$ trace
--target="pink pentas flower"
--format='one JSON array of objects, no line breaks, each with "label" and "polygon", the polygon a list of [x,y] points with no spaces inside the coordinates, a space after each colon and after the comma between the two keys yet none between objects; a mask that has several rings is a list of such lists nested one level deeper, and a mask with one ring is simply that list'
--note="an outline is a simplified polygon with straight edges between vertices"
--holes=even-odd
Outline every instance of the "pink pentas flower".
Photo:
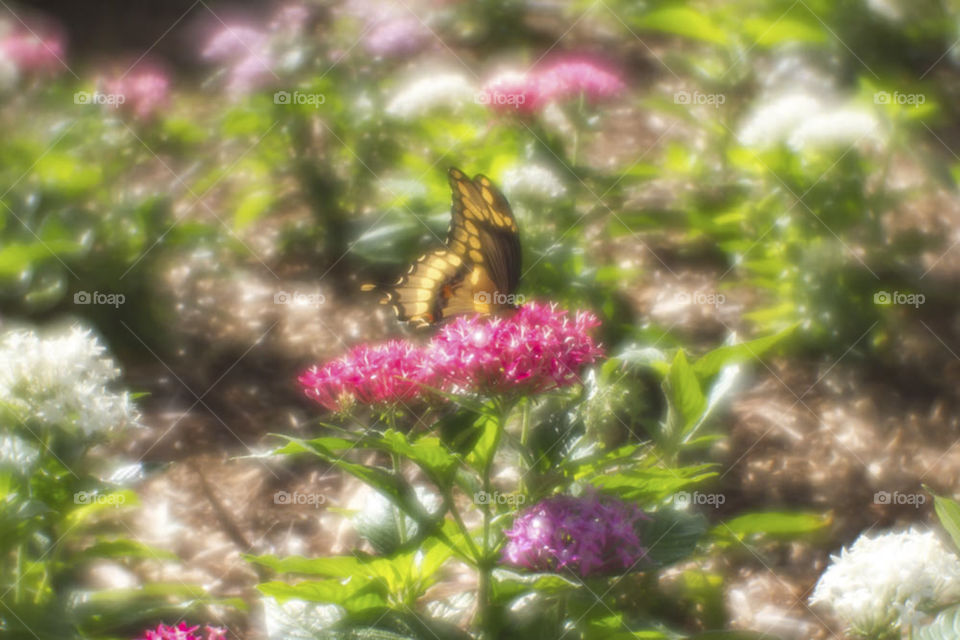
[{"label": "pink pentas flower", "polygon": [[582,310],[571,314],[553,304],[533,302],[523,306],[511,316],[460,316],[443,326],[428,346],[429,358],[445,388],[483,393],[518,394],[543,392],[577,383],[582,368],[596,361],[603,353],[591,334],[600,323],[594,314]]},{"label": "pink pentas flower", "polygon": [[500,559],[506,564],[531,570],[561,573],[572,572],[581,577],[626,573],[634,568],[648,554],[637,531],[639,521],[648,518],[638,506],[616,498],[594,494],[578,497],[559,495],[544,499],[521,512],[505,535],[507,540]]},{"label": "pink pentas flower", "polygon": [[506,112],[513,111],[523,114],[535,113],[542,105],[544,101],[539,80],[536,76],[529,74],[524,74],[513,72],[506,72],[495,77],[485,84],[480,95],[481,101],[496,111]]},{"label": "pink pentas flower", "polygon": [[226,640],[226,629],[205,625],[205,633],[195,633],[199,628],[199,626],[188,626],[185,622],[181,622],[175,626],[159,624],[155,630],[146,630],[142,638],[136,640]]},{"label": "pink pentas flower", "polygon": [[370,53],[376,56],[386,57],[406,54],[415,51],[421,47],[429,32],[422,22],[412,14],[404,16],[394,16],[375,22],[363,37],[364,48]]},{"label": "pink pentas flower", "polygon": [[333,412],[347,409],[355,402],[366,404],[394,404],[398,402],[411,402],[424,392],[423,384],[430,384],[434,382],[435,373],[429,362],[426,349],[405,341],[394,340],[378,345],[358,345],[342,356],[319,367],[311,367],[299,377],[299,381],[304,387],[306,395]]},{"label": "pink pentas flower", "polygon": [[50,72],[60,69],[64,55],[64,45],[62,40],[57,36],[28,31],[17,31],[0,39],[0,50],[20,68],[26,71]]},{"label": "pink pentas flower", "polygon": [[245,57],[251,53],[261,50],[266,46],[268,39],[267,34],[251,27],[239,25],[226,26],[211,37],[202,53],[203,57],[213,60],[227,60]]},{"label": "pink pentas flower", "polygon": [[125,75],[106,81],[106,93],[117,96],[123,96],[123,101],[116,101],[116,108],[126,109],[140,119],[147,119],[153,116],[156,112],[167,104],[169,96],[170,80],[166,73],[156,69],[145,69],[131,72]]},{"label": "pink pentas flower", "polygon": [[251,27],[239,25],[226,26],[212,36],[203,51],[203,57],[226,64],[227,89],[233,94],[245,93],[266,84],[274,74],[272,69],[275,63],[271,48],[271,42],[269,34]]},{"label": "pink pentas flower", "polygon": [[600,63],[580,57],[561,60],[536,73],[542,94],[550,99],[561,100],[575,98],[582,94],[594,101],[613,96],[622,91],[625,85],[616,72]]},{"label": "pink pentas flower", "polygon": [[552,101],[565,101],[583,96],[592,101],[597,101],[619,94],[625,87],[624,82],[614,70],[601,63],[582,57],[572,57],[557,61],[544,68],[526,73],[511,72],[502,74],[492,79],[484,87],[480,98],[492,108],[498,111],[514,111],[527,114],[537,112]]}]

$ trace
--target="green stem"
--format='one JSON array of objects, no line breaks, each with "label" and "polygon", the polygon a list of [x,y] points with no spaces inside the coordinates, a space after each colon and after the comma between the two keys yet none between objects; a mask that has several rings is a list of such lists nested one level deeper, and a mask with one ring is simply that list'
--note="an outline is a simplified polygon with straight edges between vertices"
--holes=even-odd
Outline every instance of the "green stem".
[{"label": "green stem", "polygon": [[521,455],[527,459],[528,465],[526,472],[521,475],[519,490],[521,494],[525,496],[527,492],[526,474],[533,470],[530,458],[527,457],[529,436],[531,405],[529,398],[525,398],[523,402],[521,426],[521,434],[520,441]]},{"label": "green stem", "polygon": [[497,449],[501,441],[509,415],[514,405],[497,400],[497,444],[482,471],[482,480],[483,490],[489,498],[481,505],[483,516],[483,526],[482,537],[483,557],[478,567],[479,572],[477,597],[480,638],[484,640],[496,640],[499,636],[498,624],[491,607],[491,582],[492,572],[495,565],[494,550],[495,543],[491,535],[493,511],[491,472]]}]

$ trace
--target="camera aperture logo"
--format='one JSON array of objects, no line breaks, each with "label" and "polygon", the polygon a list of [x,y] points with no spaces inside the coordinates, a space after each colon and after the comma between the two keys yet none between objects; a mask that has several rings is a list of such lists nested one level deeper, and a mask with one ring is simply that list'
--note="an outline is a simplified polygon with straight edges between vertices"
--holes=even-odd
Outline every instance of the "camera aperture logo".
[{"label": "camera aperture logo", "polygon": [[677,508],[681,509],[685,509],[692,505],[706,505],[718,508],[725,503],[726,499],[725,495],[720,493],[710,494],[697,491],[692,492],[682,491],[673,495],[672,501]]},{"label": "camera aperture logo", "polygon": [[274,294],[274,304],[289,305],[299,307],[310,307],[317,308],[324,304],[326,300],[324,295],[317,292],[309,293],[305,293],[297,291],[290,292],[286,291],[280,291]]},{"label": "camera aperture logo", "polygon": [[877,505],[908,505],[913,506],[918,509],[925,504],[927,499],[925,494],[921,493],[911,494],[905,494],[898,491],[891,492],[885,491],[879,491],[874,494],[873,503]]},{"label": "camera aperture logo", "polygon": [[317,508],[326,503],[326,495],[319,493],[303,493],[295,491],[291,492],[280,490],[273,495],[273,504],[282,505],[310,506]]},{"label": "camera aperture logo", "polygon": [[306,93],[298,90],[291,93],[291,92],[281,90],[274,93],[273,100],[276,105],[309,105],[318,108],[325,103],[325,95],[320,93]]},{"label": "camera aperture logo", "polygon": [[117,308],[125,303],[125,295],[117,293],[105,293],[96,291],[92,292],[83,291],[79,291],[74,294],[73,301],[75,305],[107,305]]},{"label": "camera aperture logo", "polygon": [[478,304],[483,304],[503,306],[519,306],[525,303],[525,296],[518,294],[504,294],[498,291],[493,292],[479,292],[474,295],[474,301]]},{"label": "camera aperture logo", "polygon": [[874,294],[874,304],[886,306],[893,305],[907,305],[916,308],[925,303],[925,295],[916,293],[905,293],[897,291],[892,292],[884,291],[879,291]]},{"label": "camera aperture logo", "polygon": [[495,504],[502,505],[519,506],[525,504],[526,496],[521,494],[506,494],[495,491],[491,493],[480,491],[474,494],[474,503],[478,505]]},{"label": "camera aperture logo", "polygon": [[518,108],[526,103],[526,95],[522,94],[510,93],[495,91],[488,92],[478,92],[475,96],[475,102],[480,105],[503,106]]},{"label": "camera aperture logo", "polygon": [[126,96],[120,93],[114,94],[97,92],[79,91],[74,93],[73,100],[76,105],[104,105],[118,107],[126,102]]},{"label": "camera aperture logo", "polygon": [[890,92],[886,91],[879,91],[874,94],[874,104],[895,104],[904,106],[908,105],[916,108],[926,103],[926,98],[925,94],[917,93],[910,94],[897,91]]},{"label": "camera aperture logo", "polygon": [[690,92],[683,90],[674,93],[673,100],[675,104],[684,105],[708,105],[716,108],[725,103],[726,99],[725,95],[720,93],[712,94],[702,93],[698,91]]},{"label": "camera aperture logo", "polygon": [[78,505],[102,505],[119,507],[126,502],[126,496],[122,494],[99,494],[95,492],[87,491],[79,491],[74,494],[74,503]]},{"label": "camera aperture logo", "polygon": [[711,306],[718,308],[726,302],[726,297],[720,293],[698,291],[693,293],[687,292],[679,292],[673,297],[676,303],[682,305],[692,305],[690,304]]}]

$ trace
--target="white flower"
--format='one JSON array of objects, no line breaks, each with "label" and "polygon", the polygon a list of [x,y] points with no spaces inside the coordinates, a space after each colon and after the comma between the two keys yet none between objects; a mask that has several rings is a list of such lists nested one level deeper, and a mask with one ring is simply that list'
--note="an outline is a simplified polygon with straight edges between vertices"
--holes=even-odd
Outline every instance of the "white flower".
[{"label": "white flower", "polygon": [[127,393],[111,391],[108,387],[120,376],[120,371],[105,354],[106,350],[89,330],[74,326],[70,330],[43,337],[31,330],[15,330],[0,336],[0,362],[5,363],[0,370],[0,401],[21,412],[23,418],[42,425],[77,428],[89,434],[108,429],[137,424],[139,416]]},{"label": "white flower", "polygon": [[504,193],[508,198],[529,197],[540,199],[552,199],[557,198],[565,194],[567,190],[560,178],[551,170],[543,166],[532,164],[523,164],[515,166],[503,174],[501,181]]},{"label": "white flower", "polygon": [[791,135],[788,141],[790,147],[797,150],[826,147],[835,145],[848,146],[868,139],[875,140],[879,139],[880,125],[873,113],[852,106],[816,114],[804,120]]},{"label": "white flower", "polygon": [[912,528],[906,531],[892,531],[859,537],[850,548],[842,550],[840,555],[831,557],[832,563],[821,576],[810,599],[811,604],[820,604],[833,609],[837,616],[845,621],[853,632],[866,637],[874,636],[894,626],[899,627],[914,626],[923,619],[922,612],[960,599],[960,558],[945,546],[935,532]]},{"label": "white flower", "polygon": [[737,137],[740,143],[746,146],[761,148],[768,148],[785,142],[795,151],[836,146],[848,146],[867,139],[876,141],[881,139],[881,128],[878,119],[867,109],[827,101],[813,94],[793,92],[773,99],[754,110],[741,128]]},{"label": "white flower", "polygon": [[801,93],[796,93],[779,97],[759,107],[753,111],[741,129],[737,139],[746,146],[766,148],[785,141],[795,129],[810,116],[821,112],[826,108],[818,97]]},{"label": "white flower", "polygon": [[463,75],[454,73],[439,73],[421,78],[402,88],[389,103],[386,109],[388,115],[405,120],[414,119],[434,109],[442,107],[455,109],[476,99],[476,90],[470,81]]}]

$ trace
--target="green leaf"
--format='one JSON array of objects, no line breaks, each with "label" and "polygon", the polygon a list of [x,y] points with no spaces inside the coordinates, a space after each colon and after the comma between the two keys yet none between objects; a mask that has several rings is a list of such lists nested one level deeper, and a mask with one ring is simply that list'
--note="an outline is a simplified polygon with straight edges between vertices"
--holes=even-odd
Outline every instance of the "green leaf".
[{"label": "green leaf", "polygon": [[820,43],[826,41],[826,32],[817,25],[781,16],[774,20],[763,18],[752,18],[745,21],[743,30],[753,38],[757,46],[766,47],[778,45],[789,42]]},{"label": "green leaf", "polygon": [[499,568],[493,571],[491,585],[493,597],[496,601],[502,602],[526,593],[534,591],[550,594],[557,594],[583,588],[580,583],[569,579],[561,575],[552,573],[531,573],[527,574]]},{"label": "green leaf", "polygon": [[701,380],[712,377],[717,374],[726,366],[759,359],[766,352],[792,333],[797,325],[794,325],[775,334],[733,345],[722,346],[709,352],[697,360],[693,365],[694,371]]},{"label": "green leaf", "polygon": [[305,581],[294,584],[276,581],[258,584],[257,588],[263,594],[274,598],[281,603],[289,599],[302,600],[312,602],[335,604],[342,606],[349,612],[358,612],[387,605],[387,597],[385,584],[356,576],[346,580]]},{"label": "green leaf", "polygon": [[623,498],[648,504],[659,502],[681,490],[693,488],[716,476],[717,472],[713,470],[713,465],[704,465],[690,467],[666,468],[628,469],[618,473],[603,473],[589,479],[590,483],[603,491],[613,493]]},{"label": "green leaf", "polygon": [[641,540],[648,550],[647,559],[658,566],[666,566],[683,560],[694,552],[699,541],[707,530],[707,521],[702,515],[667,509],[662,509],[649,515],[651,519],[642,523]]},{"label": "green leaf", "polygon": [[717,25],[704,13],[695,9],[679,6],[673,6],[654,11],[642,17],[639,21],[640,26],[645,28],[679,35],[717,44],[726,44],[728,39],[726,31]]},{"label": "green leaf", "polygon": [[719,537],[731,537],[737,540],[758,536],[777,539],[788,539],[799,538],[820,531],[830,524],[830,518],[817,513],[805,512],[770,511],[742,515],[717,525],[712,532]]},{"label": "green leaf", "polygon": [[934,497],[934,504],[936,513],[943,527],[947,531],[957,548],[960,549],[960,505],[956,501],[936,494],[931,491],[930,492]]},{"label": "green leaf", "polygon": [[234,227],[239,230],[245,228],[258,219],[270,208],[273,203],[273,195],[271,191],[267,189],[259,189],[245,195],[238,205],[234,213],[233,220]]},{"label": "green leaf", "polygon": [[415,463],[428,473],[434,481],[441,485],[445,485],[450,476],[456,469],[459,463],[458,458],[448,451],[438,436],[422,436],[412,444],[404,433],[393,430],[387,430],[380,439],[384,449],[409,459]]},{"label": "green leaf", "polygon": [[499,417],[492,415],[481,415],[475,424],[481,434],[474,447],[467,457],[467,462],[480,472],[491,464],[502,434],[502,430]]},{"label": "green leaf", "polygon": [[422,535],[437,529],[436,525],[444,517],[442,513],[432,518],[425,510],[415,494],[413,487],[403,478],[377,467],[351,462],[344,459],[344,455],[328,448],[326,440],[332,440],[336,443],[350,442],[339,438],[326,439],[322,438],[308,441],[280,435],[290,443],[297,452],[308,452],[313,454],[354,476],[378,491],[393,504],[416,522]]},{"label": "green leaf", "polygon": [[679,349],[671,365],[664,383],[664,390],[670,404],[670,408],[674,413],[673,419],[679,422],[671,426],[674,434],[685,433],[697,424],[707,406],[707,400],[701,389],[699,381],[693,369],[687,361],[684,351]]},{"label": "green leaf", "polygon": [[271,555],[254,556],[246,555],[244,559],[265,566],[279,573],[288,573],[308,575],[320,575],[333,578],[348,578],[356,574],[363,574],[361,559],[351,556],[343,556],[312,558],[300,556],[289,556],[281,558]]},{"label": "green leaf", "polygon": [[960,605],[945,610],[939,613],[935,619],[929,624],[914,630],[911,638],[914,640],[955,640],[960,637]]}]

